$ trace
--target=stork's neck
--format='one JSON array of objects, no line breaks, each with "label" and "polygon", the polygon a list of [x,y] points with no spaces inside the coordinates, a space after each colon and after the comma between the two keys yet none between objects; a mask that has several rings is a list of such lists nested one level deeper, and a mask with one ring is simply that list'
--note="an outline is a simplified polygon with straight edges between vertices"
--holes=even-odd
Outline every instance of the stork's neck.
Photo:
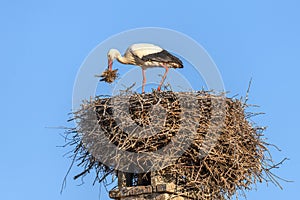
[{"label": "stork's neck", "polygon": [[127,60],[126,57],[121,56],[121,54],[119,54],[116,58],[120,63],[124,64],[128,64],[129,62],[128,58]]},{"label": "stork's neck", "polygon": [[131,62],[130,58],[129,58],[125,56],[121,56],[121,54],[119,54],[116,58],[120,63],[125,64],[131,64]]},{"label": "stork's neck", "polygon": [[108,53],[108,55],[111,59],[112,60],[116,59],[117,60],[121,63],[124,64],[130,64],[132,62],[130,57],[126,56],[127,55],[123,56],[122,56],[120,52],[116,49],[111,49]]}]

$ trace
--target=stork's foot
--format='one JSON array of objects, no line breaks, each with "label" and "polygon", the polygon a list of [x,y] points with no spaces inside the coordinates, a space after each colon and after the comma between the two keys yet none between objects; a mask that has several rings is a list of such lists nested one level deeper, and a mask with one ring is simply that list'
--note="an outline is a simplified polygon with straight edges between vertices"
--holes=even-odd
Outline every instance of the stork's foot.
[{"label": "stork's foot", "polygon": [[161,87],[159,86],[158,85],[157,91],[161,91]]}]

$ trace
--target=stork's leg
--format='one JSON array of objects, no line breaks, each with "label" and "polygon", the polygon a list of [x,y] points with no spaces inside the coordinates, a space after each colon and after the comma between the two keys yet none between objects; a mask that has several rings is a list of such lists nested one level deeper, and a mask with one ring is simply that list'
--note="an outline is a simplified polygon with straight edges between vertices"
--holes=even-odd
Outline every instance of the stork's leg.
[{"label": "stork's leg", "polygon": [[144,89],[146,82],[146,80],[145,69],[142,68],[143,81],[142,84],[142,93],[146,92],[144,90]]},{"label": "stork's leg", "polygon": [[167,66],[163,65],[162,66],[165,70],[165,72],[160,83],[160,84],[157,89],[159,92],[161,89],[161,87],[164,81],[169,70],[169,68]]}]

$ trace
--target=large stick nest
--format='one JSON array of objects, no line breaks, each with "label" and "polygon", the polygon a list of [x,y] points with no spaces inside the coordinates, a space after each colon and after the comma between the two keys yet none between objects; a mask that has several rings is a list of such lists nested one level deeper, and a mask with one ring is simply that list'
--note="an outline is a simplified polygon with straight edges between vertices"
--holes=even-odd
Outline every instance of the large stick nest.
[{"label": "large stick nest", "polygon": [[[229,199],[240,191],[251,189],[254,183],[265,181],[277,182],[270,170],[274,166],[268,151],[268,145],[262,138],[264,128],[255,126],[247,120],[252,114],[245,112],[246,105],[238,99],[226,98],[222,95],[215,95],[205,91],[191,93],[159,92],[154,92],[147,94],[129,94],[119,98],[98,97],[92,100],[84,102],[81,109],[73,114],[78,126],[68,132],[73,134],[68,144],[75,146],[74,155],[74,161],[79,161],[78,165],[84,168],[83,172],[77,175],[75,179],[86,175],[92,169],[96,169],[96,176],[95,181],[103,182],[107,176],[116,172],[115,168],[124,163],[129,159],[136,162],[134,166],[140,166],[147,162],[156,167],[163,164],[164,168],[157,168],[155,173],[161,175],[165,182],[174,182],[177,186],[177,192],[185,194],[196,199]],[[110,154],[102,149],[108,141],[118,149],[123,151],[155,157],[155,152],[174,142],[175,136],[177,141],[188,143],[188,148],[179,149],[182,153],[178,156],[169,155],[162,160],[158,158],[151,161],[144,159],[136,160],[126,157],[125,153],[121,159],[114,154]],[[130,169],[131,163],[122,167],[125,171]],[[124,127],[132,126],[141,129],[133,128],[124,131]],[[178,131],[183,129],[188,129],[182,134]],[[154,168],[147,168],[148,172]],[[131,119],[124,120],[126,116]],[[109,164],[111,160],[116,162]]]}]

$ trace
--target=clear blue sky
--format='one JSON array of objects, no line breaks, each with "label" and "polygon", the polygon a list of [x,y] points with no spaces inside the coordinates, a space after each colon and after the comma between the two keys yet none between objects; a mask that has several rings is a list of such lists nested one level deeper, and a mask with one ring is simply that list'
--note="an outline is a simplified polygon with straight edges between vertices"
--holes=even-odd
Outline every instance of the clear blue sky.
[{"label": "clear blue sky", "polygon": [[34,200],[86,200],[108,199],[105,189],[99,190],[99,186],[92,186],[92,180],[88,178],[83,186],[77,186],[81,181],[73,182],[72,177],[77,171],[72,171],[63,194],[59,194],[62,181],[71,161],[61,156],[67,150],[55,147],[64,143],[59,133],[64,131],[44,128],[50,126],[73,126],[66,122],[72,106],[72,90],[77,71],[84,59],[95,46],[110,36],[129,29],[148,26],[155,26],[173,29],[186,34],[193,38],[207,50],[219,68],[227,90],[234,94],[244,95],[250,78],[254,78],[250,95],[250,103],[262,106],[256,110],[267,114],[253,119],[258,123],[269,127],[265,133],[269,140],[281,148],[282,152],[274,152],[274,159],[279,161],[283,157],[291,158],[276,172],[279,176],[296,181],[292,183],[282,183],[284,191],[271,185],[258,184],[257,191],[248,192],[248,199],[295,199],[299,194],[300,183],[299,132],[299,110],[300,37],[300,3],[296,0],[279,1],[275,0],[229,1],[157,1],[72,1],[2,0],[0,4],[0,35],[1,77],[0,81],[1,93],[1,131],[0,198],[7,200],[29,199]]}]

